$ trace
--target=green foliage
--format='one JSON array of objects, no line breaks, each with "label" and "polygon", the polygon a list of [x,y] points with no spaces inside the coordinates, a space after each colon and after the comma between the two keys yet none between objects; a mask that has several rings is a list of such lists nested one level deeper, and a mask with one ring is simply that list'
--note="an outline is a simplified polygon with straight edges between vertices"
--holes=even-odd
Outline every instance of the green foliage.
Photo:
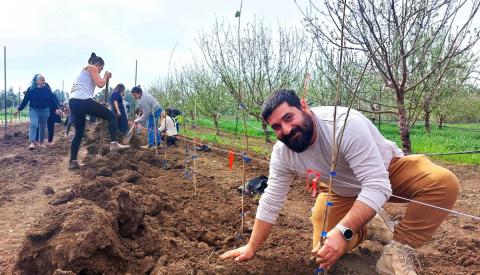
[{"label": "green foliage", "polygon": [[[458,124],[448,126],[441,129],[433,126],[431,134],[426,134],[422,125],[415,126],[411,129],[412,153],[435,153],[458,152],[465,151],[480,150],[480,124],[470,124],[466,125]],[[480,164],[480,154],[467,154],[463,155],[431,156],[435,159],[440,159],[449,162],[459,164]],[[401,142],[398,133],[398,127],[394,124],[382,124],[380,130],[386,138],[395,142],[400,146]]]},{"label": "green foliage", "polygon": [[[226,132],[233,133],[237,132],[238,136],[244,136],[244,125],[241,116],[238,120],[238,125],[235,118],[227,118],[219,120],[219,127],[222,131]],[[261,122],[254,119],[248,119],[247,122],[247,136],[260,137],[258,138],[264,137],[263,129],[261,127]],[[213,128],[215,127],[212,121],[208,119],[201,118],[197,120],[197,125]],[[275,139],[275,136],[273,132],[269,132],[271,138]]]},{"label": "green foliage", "polygon": [[[411,130],[412,149],[414,153],[441,153],[480,150],[480,124],[449,124],[441,129],[433,126],[431,134],[426,134],[423,125],[414,126]],[[480,154],[466,154],[462,155],[432,156],[432,158],[456,164],[471,164],[476,165],[480,164]],[[232,145],[238,143],[238,148],[243,148],[243,124],[239,119],[238,130],[238,134],[241,139],[240,141],[234,141],[230,139],[216,136],[212,134],[197,136],[213,143]],[[398,126],[394,123],[382,123],[380,126],[380,131],[384,137],[397,143],[400,148],[401,142],[398,132]],[[261,123],[251,118],[248,122],[248,135],[255,137],[262,138]],[[222,119],[219,124],[220,128],[225,132],[234,132],[236,121],[234,117],[229,119]],[[214,127],[212,122],[207,119],[197,119],[197,124],[201,126],[210,127]],[[268,155],[264,148],[252,148],[252,151]],[[272,139],[275,140],[275,135],[271,133]]]}]

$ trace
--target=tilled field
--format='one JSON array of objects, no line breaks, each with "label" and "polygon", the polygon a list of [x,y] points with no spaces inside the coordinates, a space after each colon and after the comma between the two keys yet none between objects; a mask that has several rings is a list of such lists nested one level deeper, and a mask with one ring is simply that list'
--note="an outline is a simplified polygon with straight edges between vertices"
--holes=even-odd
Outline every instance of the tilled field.
[{"label": "tilled field", "polygon": [[[221,151],[197,152],[196,189],[192,180],[192,150],[182,142],[176,147],[157,151],[139,149],[140,139],[134,138],[132,148],[120,153],[109,153],[101,158],[86,155],[84,162],[86,167],[74,173],[67,170],[68,142],[60,138],[55,147],[31,152],[26,150],[25,129],[20,128],[1,141],[0,158],[0,234],[8,236],[0,242],[0,273],[35,274],[103,274],[212,274],[216,273],[239,274],[311,274],[316,266],[310,261],[311,237],[310,210],[314,201],[305,189],[303,179],[298,179],[292,187],[287,204],[269,238],[253,260],[243,263],[219,260],[218,256],[225,251],[245,243],[252,228],[257,202],[253,197],[245,197],[245,232],[241,235],[241,198],[237,190],[241,182],[242,172],[242,159],[235,159],[233,172],[227,168],[227,155]],[[476,274],[480,272],[480,224],[469,218],[450,216],[430,243],[419,250],[419,258],[422,265],[422,274]],[[381,252],[382,244],[372,239],[343,257],[330,274],[374,274],[374,265]],[[478,167],[450,167],[461,178],[463,191],[455,209],[476,215],[480,215]],[[247,179],[268,174],[268,164],[254,161],[246,166]],[[400,218],[405,206],[398,204],[388,204],[387,209],[395,218]],[[84,146],[92,154],[97,153],[95,139],[87,137]]]}]

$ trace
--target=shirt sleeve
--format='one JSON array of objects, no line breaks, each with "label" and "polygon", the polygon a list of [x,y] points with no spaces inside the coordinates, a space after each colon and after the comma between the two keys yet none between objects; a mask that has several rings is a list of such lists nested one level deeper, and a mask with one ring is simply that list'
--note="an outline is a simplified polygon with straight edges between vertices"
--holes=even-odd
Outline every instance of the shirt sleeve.
[{"label": "shirt sleeve", "polygon": [[28,103],[30,99],[31,89],[28,89],[19,107],[18,108],[19,111],[21,111],[25,108]]},{"label": "shirt sleeve", "polygon": [[366,121],[359,117],[351,116],[347,122],[340,149],[345,159],[348,163],[353,172],[361,184],[361,191],[356,199],[366,204],[377,212],[389,198],[392,193],[388,170],[386,171],[381,155],[370,132]]},{"label": "shirt sleeve", "polygon": [[280,155],[282,151],[275,145],[272,153],[269,171],[269,177],[267,183],[267,187],[259,202],[256,214],[256,218],[271,224],[275,223],[281,210],[286,200],[291,185],[294,179],[294,172],[289,169]]},{"label": "shirt sleeve", "polygon": [[160,133],[164,131],[165,129],[166,131],[166,122],[165,124],[166,119],[160,119],[161,121],[161,127],[160,125],[159,131]]},{"label": "shirt sleeve", "polygon": [[52,92],[51,91],[50,98],[50,109],[55,110],[59,109],[59,102],[57,96]]}]

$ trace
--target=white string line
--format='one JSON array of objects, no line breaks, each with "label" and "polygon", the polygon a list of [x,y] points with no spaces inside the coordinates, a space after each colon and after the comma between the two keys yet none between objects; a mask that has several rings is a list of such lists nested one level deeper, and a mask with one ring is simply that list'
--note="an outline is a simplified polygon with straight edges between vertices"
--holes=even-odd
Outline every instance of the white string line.
[{"label": "white string line", "polygon": [[[393,197],[407,201],[430,207],[448,212],[454,214],[463,216],[475,219],[480,221],[480,217],[475,216],[470,214],[464,213],[458,211],[445,208],[419,201],[407,198],[392,194],[391,197]],[[237,153],[233,151],[226,150],[212,145],[208,146],[214,149],[228,153],[231,152],[238,156],[243,156],[243,153]],[[350,186],[356,187],[361,189],[362,187],[355,184],[340,180],[333,178],[334,181]],[[306,175],[306,171],[283,165],[277,163],[276,165],[302,173]],[[247,156],[251,159],[255,160],[269,164],[270,162],[266,160],[254,157]],[[186,141],[194,144],[195,142],[191,140],[184,138],[177,137],[178,139]],[[328,179],[330,178],[326,176],[321,176],[321,178]],[[204,143],[206,142],[201,142]]]}]

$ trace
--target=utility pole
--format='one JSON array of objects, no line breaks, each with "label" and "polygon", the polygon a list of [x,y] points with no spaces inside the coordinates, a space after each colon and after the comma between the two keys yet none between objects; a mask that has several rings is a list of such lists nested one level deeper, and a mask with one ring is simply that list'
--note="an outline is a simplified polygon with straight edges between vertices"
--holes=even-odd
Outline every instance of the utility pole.
[{"label": "utility pole", "polygon": [[[138,60],[135,60],[135,71],[134,86],[137,86],[137,72],[138,64]],[[135,117],[135,99],[133,99],[132,116],[134,119]]]},{"label": "utility pole", "polygon": [[7,134],[7,105],[6,101],[7,97],[6,80],[6,46],[4,46],[4,115],[5,121],[4,120],[5,137]]}]

